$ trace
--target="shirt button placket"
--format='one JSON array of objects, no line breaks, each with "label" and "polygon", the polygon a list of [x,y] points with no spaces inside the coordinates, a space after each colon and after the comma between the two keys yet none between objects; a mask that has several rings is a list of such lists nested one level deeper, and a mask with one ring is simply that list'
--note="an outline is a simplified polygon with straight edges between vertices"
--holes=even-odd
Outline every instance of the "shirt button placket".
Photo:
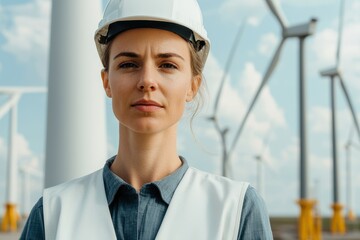
[{"label": "shirt button placket", "polygon": [[138,225],[138,213],[139,199],[139,195],[135,192],[133,193],[132,193],[127,196],[128,210],[128,216],[126,216],[124,230],[124,236],[126,240],[137,240],[138,238],[138,229],[137,231]]}]

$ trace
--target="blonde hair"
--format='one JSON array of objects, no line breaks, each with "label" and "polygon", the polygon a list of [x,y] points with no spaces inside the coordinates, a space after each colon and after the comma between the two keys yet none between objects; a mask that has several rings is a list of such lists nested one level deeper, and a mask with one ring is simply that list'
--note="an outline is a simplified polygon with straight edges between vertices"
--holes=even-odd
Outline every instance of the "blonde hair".
[{"label": "blonde hair", "polygon": [[189,42],[188,45],[189,45],[190,53],[192,75],[195,76],[199,76],[200,80],[198,90],[194,99],[191,104],[192,105],[191,107],[193,112],[190,118],[190,127],[192,131],[192,124],[194,119],[204,104],[204,96],[206,92],[206,84],[204,80],[203,71],[204,64],[201,59],[200,55],[195,49],[192,43]]}]

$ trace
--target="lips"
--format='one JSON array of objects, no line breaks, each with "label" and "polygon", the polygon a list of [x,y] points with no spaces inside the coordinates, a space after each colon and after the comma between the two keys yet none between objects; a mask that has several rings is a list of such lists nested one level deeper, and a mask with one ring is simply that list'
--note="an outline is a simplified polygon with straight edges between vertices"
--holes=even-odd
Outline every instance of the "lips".
[{"label": "lips", "polygon": [[155,101],[142,99],[135,102],[136,103],[131,104],[131,108],[132,107],[140,111],[145,112],[153,112],[158,110],[164,108],[161,104]]}]

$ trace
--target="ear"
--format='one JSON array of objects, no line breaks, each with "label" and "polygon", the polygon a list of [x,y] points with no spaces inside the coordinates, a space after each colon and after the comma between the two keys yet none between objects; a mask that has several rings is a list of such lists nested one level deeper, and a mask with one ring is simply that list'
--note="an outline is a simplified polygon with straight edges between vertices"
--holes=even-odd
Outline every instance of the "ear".
[{"label": "ear", "polygon": [[111,92],[109,81],[108,75],[108,71],[106,69],[102,69],[101,73],[101,77],[102,79],[103,85],[106,95],[110,98],[112,97]]},{"label": "ear", "polygon": [[202,79],[201,75],[197,75],[192,78],[192,80],[191,85],[189,91],[187,93],[186,97],[186,101],[189,102],[195,97],[198,91],[202,81]]}]

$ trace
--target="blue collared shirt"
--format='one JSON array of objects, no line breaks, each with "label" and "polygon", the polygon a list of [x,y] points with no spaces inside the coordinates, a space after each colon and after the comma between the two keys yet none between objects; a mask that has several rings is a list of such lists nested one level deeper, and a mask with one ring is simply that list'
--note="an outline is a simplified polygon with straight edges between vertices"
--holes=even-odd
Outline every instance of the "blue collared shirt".
[{"label": "blue collared shirt", "polygon": [[[106,195],[117,239],[132,240],[153,240],[156,236],[171,200],[174,193],[177,187],[188,168],[188,165],[185,159],[181,157],[182,162],[182,166],[170,175],[160,180],[143,185],[139,192],[111,171],[110,167],[115,158],[115,156],[108,160],[104,167],[103,176]],[[272,239],[272,234],[270,226],[269,219],[265,205],[262,199],[257,193],[253,187],[249,186],[245,195],[239,230],[238,239],[244,239],[248,240],[257,239]],[[20,239],[33,240],[45,239],[45,233],[43,217],[43,203],[41,198],[33,208],[25,226]]]}]

